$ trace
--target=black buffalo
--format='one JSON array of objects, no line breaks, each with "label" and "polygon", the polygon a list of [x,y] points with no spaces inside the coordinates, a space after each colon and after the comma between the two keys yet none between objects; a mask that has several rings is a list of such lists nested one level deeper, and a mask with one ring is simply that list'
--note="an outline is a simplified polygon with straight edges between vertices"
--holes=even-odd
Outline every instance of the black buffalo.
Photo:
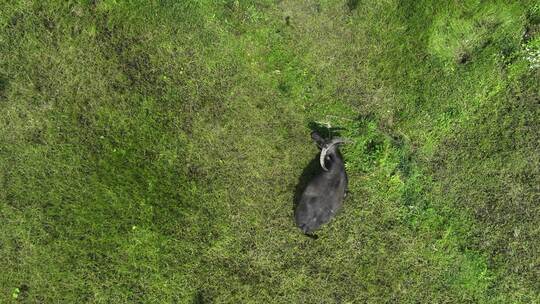
[{"label": "black buffalo", "polygon": [[337,146],[346,142],[342,139],[338,138],[327,140],[323,139],[317,132],[313,132],[311,136],[321,150],[320,157],[320,166],[314,176],[307,184],[295,208],[295,218],[296,224],[305,234],[309,234],[331,219],[341,206],[347,190],[348,181],[342,156]]}]

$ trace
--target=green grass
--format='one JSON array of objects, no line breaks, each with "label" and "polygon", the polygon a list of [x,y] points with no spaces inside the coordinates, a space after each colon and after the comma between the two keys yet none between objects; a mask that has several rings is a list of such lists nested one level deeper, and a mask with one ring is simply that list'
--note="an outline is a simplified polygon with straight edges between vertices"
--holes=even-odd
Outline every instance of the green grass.
[{"label": "green grass", "polygon": [[[19,1],[2,3],[0,26],[0,303],[540,303],[540,187],[540,5],[534,1],[507,2],[499,1],[346,1],[314,0],[102,1]],[[341,127],[341,135],[355,142],[343,147],[351,188],[342,211],[312,239],[303,236],[293,223],[293,199],[301,174],[318,152],[308,135],[314,126]]]}]

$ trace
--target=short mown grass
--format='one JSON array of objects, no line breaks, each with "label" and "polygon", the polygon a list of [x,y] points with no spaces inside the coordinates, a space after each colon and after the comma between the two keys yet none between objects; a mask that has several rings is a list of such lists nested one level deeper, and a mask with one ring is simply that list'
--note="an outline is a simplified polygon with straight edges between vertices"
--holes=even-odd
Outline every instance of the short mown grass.
[{"label": "short mown grass", "polygon": [[[507,2],[501,1],[344,1],[316,0],[104,1],[19,1],[3,3],[0,20],[0,303],[540,303],[540,204],[540,6],[534,1]],[[351,188],[340,214],[318,232],[318,240],[307,238],[293,224],[293,203],[302,174],[318,152],[308,135],[313,127],[354,141],[343,147]]]}]

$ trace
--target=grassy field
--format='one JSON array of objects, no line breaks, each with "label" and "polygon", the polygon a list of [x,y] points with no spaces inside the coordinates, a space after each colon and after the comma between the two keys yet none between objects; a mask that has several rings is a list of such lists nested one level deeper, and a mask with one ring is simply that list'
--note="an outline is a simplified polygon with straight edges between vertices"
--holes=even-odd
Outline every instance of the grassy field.
[{"label": "grassy field", "polygon": [[[540,303],[540,5],[537,1],[333,0],[38,1],[1,1],[0,25],[0,303]],[[293,202],[302,173],[318,152],[309,135],[312,128],[327,128],[326,135],[339,134],[355,142],[343,147],[351,190],[339,215],[319,232],[317,241],[303,236],[293,223]]]}]

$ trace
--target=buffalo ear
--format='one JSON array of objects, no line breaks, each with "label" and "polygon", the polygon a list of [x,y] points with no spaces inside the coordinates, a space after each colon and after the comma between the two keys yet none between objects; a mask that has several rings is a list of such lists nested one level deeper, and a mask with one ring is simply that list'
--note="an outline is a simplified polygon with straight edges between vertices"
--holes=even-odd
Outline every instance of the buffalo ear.
[{"label": "buffalo ear", "polygon": [[324,139],[317,131],[313,131],[311,134],[311,137],[316,143],[319,147],[320,148],[321,148],[325,145],[325,141]]}]

